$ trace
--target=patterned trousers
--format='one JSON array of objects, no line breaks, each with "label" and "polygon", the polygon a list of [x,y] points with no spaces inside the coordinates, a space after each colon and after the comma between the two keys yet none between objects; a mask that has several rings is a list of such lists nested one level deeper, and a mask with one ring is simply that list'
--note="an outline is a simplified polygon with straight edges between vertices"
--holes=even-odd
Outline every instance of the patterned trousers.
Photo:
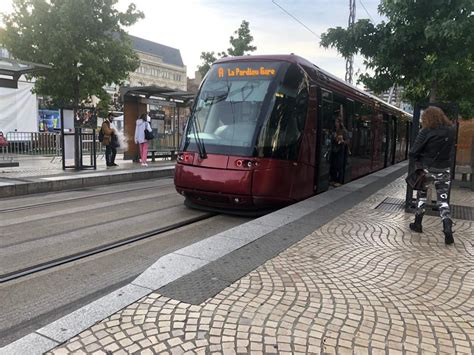
[{"label": "patterned trousers", "polygon": [[[434,183],[437,195],[437,203],[439,210],[440,216],[443,220],[447,218],[451,218],[450,213],[450,208],[448,202],[448,197],[450,185],[450,169],[448,168],[446,169],[428,169],[428,173],[426,175],[427,185]],[[416,215],[421,215],[422,217],[425,213],[425,209],[427,198],[427,189],[423,190],[417,190],[417,196]]]}]

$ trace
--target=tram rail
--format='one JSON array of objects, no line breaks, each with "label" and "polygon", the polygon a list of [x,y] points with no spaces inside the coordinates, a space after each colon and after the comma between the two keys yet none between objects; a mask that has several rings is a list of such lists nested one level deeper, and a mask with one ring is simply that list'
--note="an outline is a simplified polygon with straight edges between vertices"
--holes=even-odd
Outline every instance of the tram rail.
[{"label": "tram rail", "polygon": [[196,216],[189,219],[158,228],[150,231],[125,238],[76,253],[66,256],[41,263],[1,275],[0,276],[0,284],[19,279],[25,277],[56,267],[89,257],[98,254],[125,246],[135,242],[145,240],[167,232],[181,228],[203,220],[209,219],[217,215],[217,213],[203,213],[202,215]]},{"label": "tram rail", "polygon": [[[115,195],[124,193],[137,191],[144,190],[149,190],[153,189],[171,187],[175,184],[171,183],[165,185],[144,187],[118,191],[113,191],[101,193],[79,197],[75,197],[67,199],[55,201],[27,205],[2,209],[0,209],[0,213],[8,213],[37,208],[41,207],[50,206],[63,203],[67,203],[85,199],[93,198],[110,195]],[[73,191],[81,191],[79,190],[70,190]]]}]

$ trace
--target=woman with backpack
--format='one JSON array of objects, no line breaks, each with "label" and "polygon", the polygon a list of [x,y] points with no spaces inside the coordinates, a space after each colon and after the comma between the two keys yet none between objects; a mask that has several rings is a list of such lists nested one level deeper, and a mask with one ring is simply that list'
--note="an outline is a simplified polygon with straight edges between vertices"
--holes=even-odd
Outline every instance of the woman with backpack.
[{"label": "woman with backpack", "polygon": [[142,166],[148,166],[147,162],[148,146],[148,140],[153,139],[152,130],[147,113],[143,113],[136,121],[135,138],[135,143],[139,145],[140,162]]}]

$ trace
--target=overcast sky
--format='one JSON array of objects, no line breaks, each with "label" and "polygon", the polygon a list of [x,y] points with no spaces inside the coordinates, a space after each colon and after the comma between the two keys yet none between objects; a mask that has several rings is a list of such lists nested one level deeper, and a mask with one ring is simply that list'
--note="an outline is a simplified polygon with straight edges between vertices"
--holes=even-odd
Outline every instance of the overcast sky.
[{"label": "overcast sky", "polygon": [[[250,23],[250,29],[254,39],[253,45],[258,48],[253,54],[279,54],[294,53],[307,59],[324,69],[342,78],[345,72],[345,60],[341,58],[335,50],[327,50],[319,47],[319,38],[287,14],[270,0],[120,0],[118,5],[121,10],[125,10],[130,2],[134,2],[140,10],[145,13],[145,18],[127,30],[130,34],[179,49],[189,76],[194,78],[194,73],[201,61],[199,57],[202,51],[223,51],[229,47],[229,38],[245,19]],[[330,27],[347,26],[349,7],[349,0],[276,0],[274,1],[300,20],[314,33],[320,34]],[[356,0],[356,19],[371,17],[377,24],[381,19],[376,9],[381,0]],[[8,12],[12,10],[12,0],[0,0],[0,12]],[[353,72],[363,68],[361,59],[357,57]]]}]

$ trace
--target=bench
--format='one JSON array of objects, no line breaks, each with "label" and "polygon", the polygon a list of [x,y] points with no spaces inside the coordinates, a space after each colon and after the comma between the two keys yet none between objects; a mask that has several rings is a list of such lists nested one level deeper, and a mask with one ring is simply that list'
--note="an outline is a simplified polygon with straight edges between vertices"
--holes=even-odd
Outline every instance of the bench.
[{"label": "bench", "polygon": [[11,161],[0,161],[0,168],[13,167],[19,167],[19,162]]},{"label": "bench", "polygon": [[460,174],[461,176],[461,181],[458,181],[458,185],[461,187],[465,187],[469,188],[474,191],[474,179],[473,172],[474,174],[473,167],[471,166],[456,166],[456,171],[455,169],[456,174]]},{"label": "bench", "polygon": [[148,156],[146,157],[151,157],[153,163],[154,161],[155,163],[155,159],[158,158],[168,159],[172,160],[176,159],[176,152],[173,150],[169,151],[155,150],[149,150],[148,152]]}]

